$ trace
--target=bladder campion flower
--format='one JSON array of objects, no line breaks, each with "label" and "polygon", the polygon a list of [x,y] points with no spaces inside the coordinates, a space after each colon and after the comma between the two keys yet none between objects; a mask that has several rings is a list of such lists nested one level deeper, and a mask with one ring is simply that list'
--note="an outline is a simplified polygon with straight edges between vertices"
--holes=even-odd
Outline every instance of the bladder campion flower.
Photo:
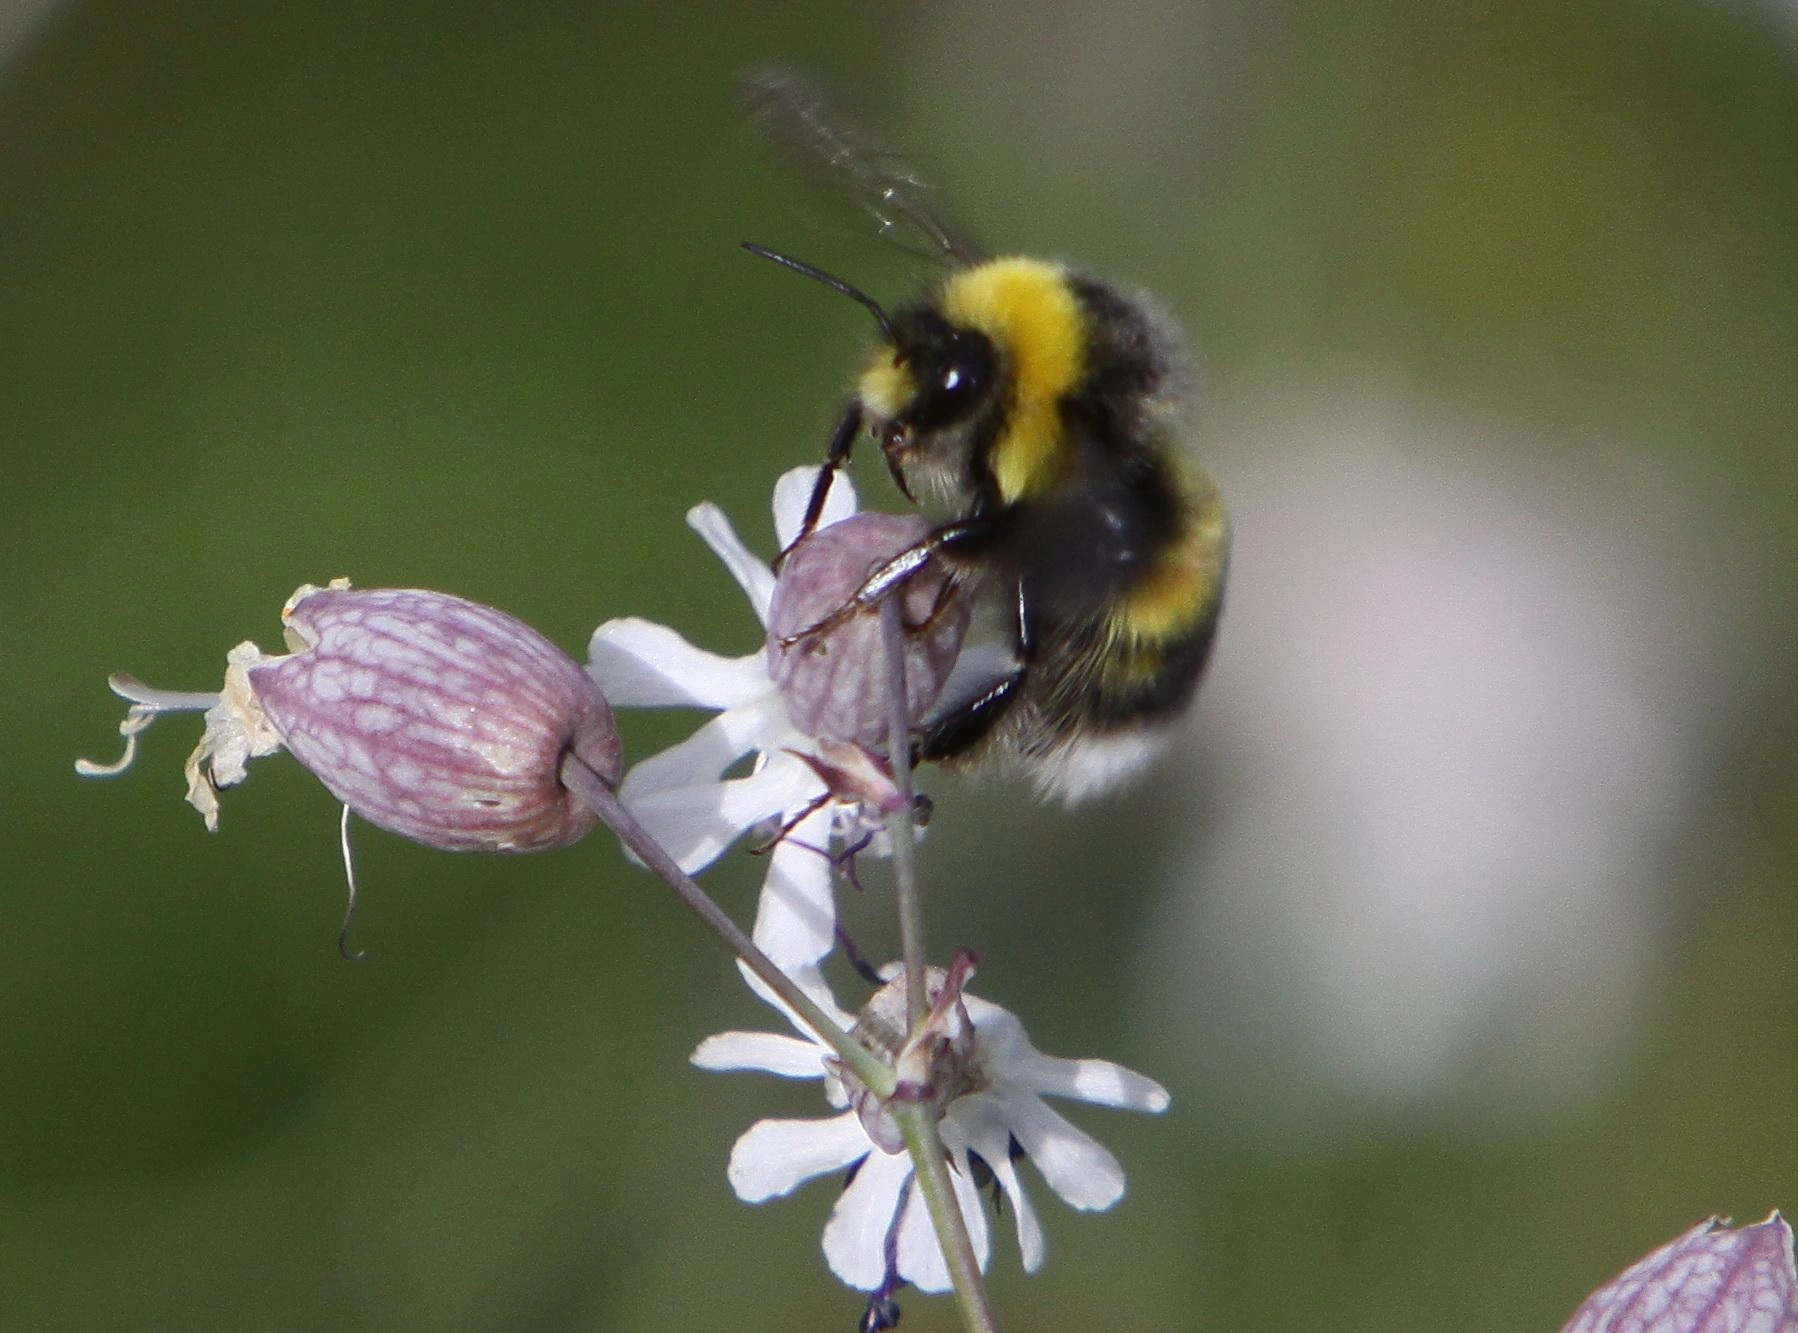
[{"label": "bladder campion flower", "polygon": [[[783,560],[780,575],[746,548],[721,510],[708,502],[689,511],[688,522],[736,578],[764,629],[780,621],[758,650],[732,659],[695,647],[672,629],[636,618],[609,620],[592,635],[589,669],[615,706],[691,706],[717,711],[688,739],[633,766],[619,793],[640,821],[689,874],[702,870],[751,829],[777,832],[753,930],[756,942],[782,966],[802,970],[828,954],[836,938],[830,867],[838,849],[864,845],[884,828],[896,789],[879,781],[883,762],[876,753],[884,666],[871,613],[786,646],[780,641],[828,617],[852,595],[868,572],[927,532],[921,521],[857,514],[854,486],[838,472],[828,495],[817,531]],[[943,690],[969,619],[940,574],[925,570],[903,593],[908,622],[923,628],[908,640],[908,704],[918,717]],[[797,535],[818,469],[805,466],[782,475],[773,493],[774,528],[783,550]],[[747,775],[725,776],[752,755]]]},{"label": "bladder campion flower", "polygon": [[500,611],[450,595],[422,590],[356,590],[340,579],[326,587],[300,587],[281,611],[291,653],[269,656],[248,641],[229,651],[223,688],[216,695],[157,691],[123,674],[111,677],[111,688],[132,705],[120,730],[127,742],[124,756],[111,766],[78,761],[77,770],[92,777],[123,772],[134,758],[136,735],[164,712],[205,711],[205,732],[187,763],[188,799],[216,831],[219,789],[244,780],[248,760],[286,748],[356,815],[404,837],[443,850],[521,852],[566,845],[586,835],[597,819],[562,786],[557,772],[570,755],[615,785],[622,766],[621,745],[608,704],[595,683],[568,655],[530,627]]},{"label": "bladder campion flower", "polygon": [[[896,1069],[905,1095],[930,1105],[951,1160],[955,1193],[983,1268],[991,1251],[985,1215],[979,1203],[979,1183],[989,1172],[1010,1201],[1025,1271],[1040,1269],[1045,1253],[1044,1234],[1017,1172],[1016,1159],[1031,1160],[1057,1195],[1078,1210],[1103,1210],[1118,1202],[1125,1190],[1124,1171],[1110,1152],[1043,1102],[1046,1095],[1153,1113],[1167,1110],[1170,1098],[1157,1082],[1108,1061],[1060,1059],[1036,1051],[1015,1015],[960,988],[972,970],[960,962],[953,970],[928,973],[933,1012],[921,1031],[906,1039],[904,980],[895,976],[856,1016],[843,1015],[822,983],[813,982],[808,993]],[[727,1178],[740,1198],[752,1203],[786,1195],[810,1178],[847,1171],[850,1177],[823,1232],[823,1249],[832,1271],[851,1288],[889,1295],[905,1282],[925,1292],[945,1292],[951,1285],[948,1269],[913,1179],[913,1166],[886,1111],[766,989],[751,979],[752,989],[786,1016],[800,1035],[730,1032],[705,1039],[691,1057],[695,1066],[714,1071],[748,1070],[822,1081],[826,1099],[839,1114],[821,1119],[770,1119],[753,1124],[732,1149]]]}]

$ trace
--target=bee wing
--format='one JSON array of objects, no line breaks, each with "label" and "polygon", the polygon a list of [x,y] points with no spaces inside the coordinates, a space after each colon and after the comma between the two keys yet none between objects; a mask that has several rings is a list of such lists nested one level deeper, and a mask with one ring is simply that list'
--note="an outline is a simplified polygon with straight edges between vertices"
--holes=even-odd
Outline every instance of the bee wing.
[{"label": "bee wing", "polygon": [[742,77],[741,93],[747,120],[753,130],[817,187],[847,201],[875,221],[881,236],[899,247],[931,257],[969,265],[983,258],[980,249],[936,212],[929,199],[933,188],[897,156],[872,147],[856,129],[837,115],[817,85],[788,70],[756,70]]}]

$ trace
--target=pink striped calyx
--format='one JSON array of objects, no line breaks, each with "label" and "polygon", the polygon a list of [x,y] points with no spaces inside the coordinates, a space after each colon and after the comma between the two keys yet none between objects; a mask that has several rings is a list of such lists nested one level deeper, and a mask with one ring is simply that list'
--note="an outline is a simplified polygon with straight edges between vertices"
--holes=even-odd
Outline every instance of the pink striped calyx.
[{"label": "pink striped calyx", "polygon": [[378,826],[430,847],[459,851],[526,852],[568,845],[590,831],[597,819],[560,782],[560,765],[571,756],[614,786],[622,773],[622,748],[609,705],[594,682],[564,651],[524,623],[498,610],[443,593],[409,589],[358,590],[337,584],[299,589],[282,612],[292,653],[245,664],[250,692],[287,749],[351,810]]},{"label": "pink striped calyx", "polygon": [[[917,515],[899,516],[869,511],[856,514],[811,532],[785,554],[770,605],[766,657],[769,673],[784,697],[791,722],[808,735],[884,750],[887,735],[886,660],[876,607],[855,605],[866,581],[891,560],[915,547],[929,535],[929,525]],[[907,716],[916,723],[939,697],[957,659],[972,615],[968,602],[943,561],[931,558],[887,595],[898,599],[903,622]]]}]

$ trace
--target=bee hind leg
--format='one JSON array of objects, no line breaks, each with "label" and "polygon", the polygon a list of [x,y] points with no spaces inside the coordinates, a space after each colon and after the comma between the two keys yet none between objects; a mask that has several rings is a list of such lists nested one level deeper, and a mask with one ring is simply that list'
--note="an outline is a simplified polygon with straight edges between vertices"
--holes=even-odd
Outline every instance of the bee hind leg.
[{"label": "bee hind leg", "polygon": [[915,758],[920,762],[939,762],[956,758],[977,748],[991,733],[1020,695],[1027,673],[1025,668],[1020,667],[991,684],[977,696],[948,713],[925,724],[916,739]]}]

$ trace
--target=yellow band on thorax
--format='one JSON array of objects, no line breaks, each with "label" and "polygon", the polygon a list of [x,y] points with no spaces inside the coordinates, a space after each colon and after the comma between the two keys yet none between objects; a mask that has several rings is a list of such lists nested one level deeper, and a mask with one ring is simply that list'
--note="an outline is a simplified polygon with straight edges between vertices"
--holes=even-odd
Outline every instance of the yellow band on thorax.
[{"label": "yellow band on thorax", "polygon": [[1063,266],[1051,262],[1015,257],[981,263],[953,275],[943,290],[942,311],[952,323],[977,329],[992,339],[1010,373],[1010,402],[1002,432],[995,441],[989,459],[1002,502],[1009,503],[1052,480],[1063,433],[1057,402],[1077,385],[1083,372],[1084,318]]}]

